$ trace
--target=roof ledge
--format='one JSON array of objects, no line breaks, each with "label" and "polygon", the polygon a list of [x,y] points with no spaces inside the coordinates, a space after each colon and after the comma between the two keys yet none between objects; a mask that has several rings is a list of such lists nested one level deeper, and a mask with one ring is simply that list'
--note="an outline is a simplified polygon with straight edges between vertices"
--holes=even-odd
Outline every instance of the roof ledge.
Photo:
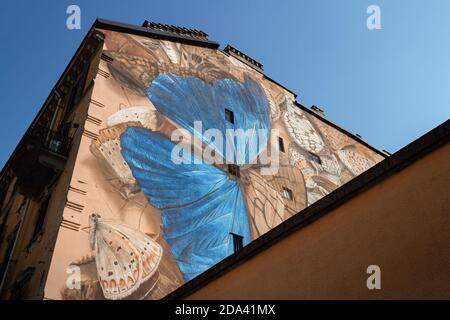
[{"label": "roof ledge", "polygon": [[227,45],[223,51],[227,53],[241,61],[246,64],[260,72],[263,73],[263,65],[254,59],[235,48],[230,45]]},{"label": "roof ledge", "polygon": [[161,31],[164,32],[171,33],[175,34],[203,40],[208,41],[208,34],[200,30],[176,26],[167,24],[163,24],[145,20],[142,26],[143,27],[148,29]]}]

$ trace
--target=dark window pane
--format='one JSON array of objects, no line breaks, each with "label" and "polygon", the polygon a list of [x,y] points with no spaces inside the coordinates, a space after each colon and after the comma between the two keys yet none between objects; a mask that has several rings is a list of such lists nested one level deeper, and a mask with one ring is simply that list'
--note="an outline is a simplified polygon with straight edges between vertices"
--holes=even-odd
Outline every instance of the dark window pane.
[{"label": "dark window pane", "polygon": [[310,152],[310,154],[312,158],[312,160],[319,164],[322,164],[321,158],[317,155],[313,153]]},{"label": "dark window pane", "polygon": [[233,239],[234,251],[235,253],[242,249],[243,247],[243,237],[240,235],[232,233],[229,233],[232,235]]},{"label": "dark window pane", "polygon": [[281,152],[285,152],[285,150],[283,138],[279,137],[278,138],[279,145],[279,149]]},{"label": "dark window pane", "polygon": [[283,197],[287,199],[292,201],[294,199],[292,190],[288,188],[284,187],[283,186],[282,193]]},{"label": "dark window pane", "polygon": [[239,178],[240,176],[240,170],[239,166],[238,166],[234,164],[228,164],[228,171],[230,174]]},{"label": "dark window pane", "polygon": [[225,117],[227,121],[233,124],[235,123],[234,120],[234,115],[233,111],[229,110],[230,109],[225,109]]}]

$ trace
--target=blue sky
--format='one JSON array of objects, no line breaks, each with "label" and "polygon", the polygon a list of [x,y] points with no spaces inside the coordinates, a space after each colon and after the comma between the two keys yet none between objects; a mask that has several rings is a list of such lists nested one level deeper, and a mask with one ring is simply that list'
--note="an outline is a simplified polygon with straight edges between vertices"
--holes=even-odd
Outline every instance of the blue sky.
[{"label": "blue sky", "polygon": [[[322,107],[330,119],[352,132],[361,134],[365,140],[379,148],[394,152],[448,119],[450,114],[450,0],[421,1],[417,0],[355,0],[229,1],[200,0],[196,1],[93,0],[87,1],[41,0],[37,1],[3,0],[0,15],[1,48],[0,53],[0,87],[3,96],[0,111],[1,124],[0,163],[2,167],[36,114],[96,17],[140,25],[146,19],[159,22],[201,29],[208,33],[211,39],[220,42],[222,48],[229,43],[264,64],[265,73],[298,94],[298,101],[309,106],[314,104]],[[72,3],[81,7],[82,29],[69,31],[66,27],[66,9]],[[366,26],[367,6],[375,4],[381,8],[382,30],[368,30]]]}]

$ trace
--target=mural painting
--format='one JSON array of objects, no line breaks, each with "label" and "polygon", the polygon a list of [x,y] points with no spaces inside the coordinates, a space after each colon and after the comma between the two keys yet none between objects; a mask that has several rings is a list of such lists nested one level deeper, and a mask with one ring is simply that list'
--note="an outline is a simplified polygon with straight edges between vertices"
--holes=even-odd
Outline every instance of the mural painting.
[{"label": "mural painting", "polygon": [[[101,61],[100,68],[111,76],[96,80],[93,96],[104,103],[104,108],[89,107],[89,117],[99,119],[100,128],[79,148],[88,150],[76,160],[76,167],[81,173],[73,177],[74,185],[84,185],[89,199],[83,201],[83,211],[79,218],[82,230],[73,236],[80,244],[76,253],[62,253],[63,238],[70,235],[60,234],[53,260],[67,261],[66,267],[80,268],[81,286],[75,287],[53,275],[51,268],[49,276],[51,285],[59,287],[54,299],[159,299],[213,266],[234,252],[233,234],[241,236],[244,246],[281,223],[381,160],[381,156],[314,116],[296,107],[293,95],[250,67],[221,51],[108,31],[103,31],[106,35],[104,52],[112,61]],[[273,153],[277,169],[274,174],[263,174],[261,169],[268,166],[260,159]],[[258,136],[236,136],[221,142],[218,136],[228,137],[228,130],[257,130]],[[217,161],[207,163],[198,157],[206,154]],[[181,132],[179,142],[172,139],[175,132]],[[198,143],[180,144],[181,140]],[[215,136],[208,135],[213,129]]]}]

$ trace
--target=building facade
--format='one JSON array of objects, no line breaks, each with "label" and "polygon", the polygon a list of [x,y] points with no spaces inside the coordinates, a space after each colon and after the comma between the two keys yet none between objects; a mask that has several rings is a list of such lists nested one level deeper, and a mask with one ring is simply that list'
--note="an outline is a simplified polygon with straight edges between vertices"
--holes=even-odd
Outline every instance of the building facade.
[{"label": "building facade", "polygon": [[384,159],[386,155],[328,120],[319,107],[307,108],[297,102],[295,94],[265,75],[261,64],[233,47],[227,46],[223,50],[202,31],[146,22],[141,28],[98,19],[91,29],[46,102],[1,173],[0,258],[1,298],[9,299],[161,299],[289,219]]}]

